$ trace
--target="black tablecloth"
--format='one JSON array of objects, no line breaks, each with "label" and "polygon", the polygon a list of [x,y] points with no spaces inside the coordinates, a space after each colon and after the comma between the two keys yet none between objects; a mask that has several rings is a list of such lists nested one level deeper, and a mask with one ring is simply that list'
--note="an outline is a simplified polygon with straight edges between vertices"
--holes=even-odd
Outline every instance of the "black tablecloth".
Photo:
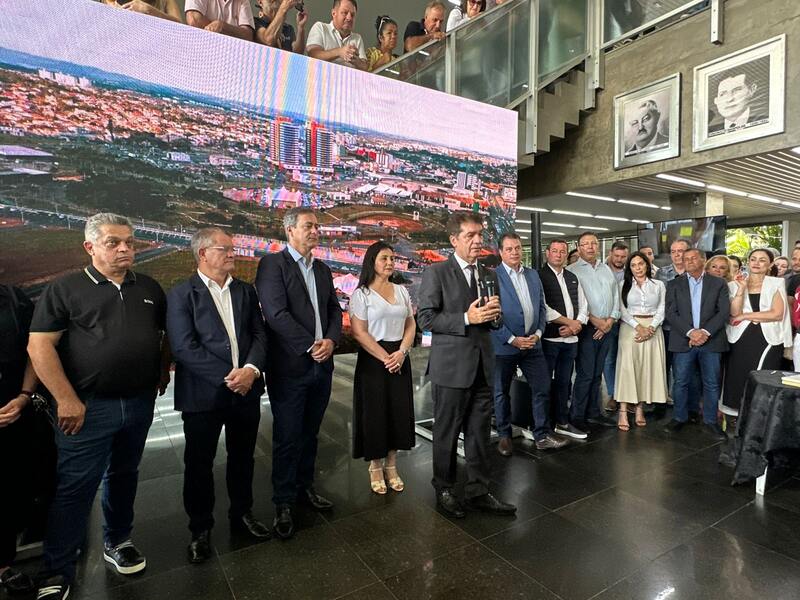
[{"label": "black tablecloth", "polygon": [[800,448],[800,388],[783,385],[781,382],[782,376],[795,374],[788,371],[752,371],[745,386],[734,442],[734,451],[736,458],[736,466],[732,483],[735,484],[747,482],[762,475],[768,464],[775,466],[774,460],[784,463],[788,457],[793,457]]}]

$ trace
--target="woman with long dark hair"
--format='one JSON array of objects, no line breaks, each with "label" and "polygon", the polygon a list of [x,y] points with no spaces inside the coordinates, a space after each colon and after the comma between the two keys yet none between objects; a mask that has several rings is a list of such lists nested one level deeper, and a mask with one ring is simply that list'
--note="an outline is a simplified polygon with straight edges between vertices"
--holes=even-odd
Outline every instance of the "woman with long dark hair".
[{"label": "woman with long dark hair", "polygon": [[644,404],[665,404],[667,397],[664,339],[660,329],[665,317],[665,304],[666,288],[663,282],[654,279],[650,262],[642,252],[637,251],[632,253],[626,264],[621,289],[621,321],[616,372],[616,399],[619,404],[618,428],[622,431],[629,431],[627,404],[635,405],[635,422],[637,426],[646,426]]},{"label": "woman with long dark hair", "polygon": [[734,428],[747,378],[751,370],[770,369],[781,370],[784,347],[792,347],[792,333],[784,279],[775,276],[772,251],[765,249],[756,249],[751,252],[747,260],[748,276],[741,272],[728,284],[731,300],[730,323],[726,327],[730,349],[726,359],[721,409],[726,416],[726,428],[730,433]]},{"label": "woman with long dark hair", "polygon": [[387,494],[387,485],[396,492],[404,490],[404,484],[397,471],[397,450],[411,449],[415,442],[412,380],[408,352],[413,345],[416,329],[410,298],[406,288],[390,281],[394,271],[394,251],[390,245],[381,240],[371,245],[365,253],[358,285],[350,300],[350,316],[353,336],[360,345],[354,378],[353,415],[353,456],[370,461],[369,470],[371,490],[378,494]]}]

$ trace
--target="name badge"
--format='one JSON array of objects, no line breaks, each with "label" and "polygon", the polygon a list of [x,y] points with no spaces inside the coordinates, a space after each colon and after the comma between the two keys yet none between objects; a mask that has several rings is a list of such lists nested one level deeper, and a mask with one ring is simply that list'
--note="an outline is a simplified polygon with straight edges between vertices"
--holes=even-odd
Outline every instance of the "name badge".
[{"label": "name badge", "polygon": [[432,344],[432,332],[428,331],[424,331],[422,335],[421,344],[422,347],[430,347]]}]

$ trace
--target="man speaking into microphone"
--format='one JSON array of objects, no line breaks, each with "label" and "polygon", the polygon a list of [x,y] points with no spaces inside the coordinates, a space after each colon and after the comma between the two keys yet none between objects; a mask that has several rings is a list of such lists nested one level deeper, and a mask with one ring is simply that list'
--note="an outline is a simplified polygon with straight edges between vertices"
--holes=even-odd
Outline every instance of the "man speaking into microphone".
[{"label": "man speaking into microphone", "polygon": [[458,212],[451,215],[446,226],[455,253],[445,261],[429,266],[424,272],[419,294],[418,324],[422,330],[432,332],[432,344],[428,367],[434,407],[433,448],[433,481],[439,509],[451,518],[465,517],[464,507],[454,493],[456,474],[457,446],[460,430],[464,430],[464,445],[468,479],[464,488],[467,508],[498,514],[513,515],[517,507],[498,500],[489,493],[490,465],[488,454],[492,408],[492,394],[494,358],[490,329],[499,325],[501,313],[499,296],[485,294],[491,288],[498,289],[494,274],[479,266],[476,261],[483,247],[483,224],[480,216],[472,213]]}]

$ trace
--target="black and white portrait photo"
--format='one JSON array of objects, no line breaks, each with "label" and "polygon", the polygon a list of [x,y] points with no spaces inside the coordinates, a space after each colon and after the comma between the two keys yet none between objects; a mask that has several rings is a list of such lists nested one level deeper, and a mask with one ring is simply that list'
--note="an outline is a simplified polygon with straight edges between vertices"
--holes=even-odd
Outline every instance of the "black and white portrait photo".
[{"label": "black and white portrait photo", "polygon": [[615,168],[622,168],[678,156],[679,152],[680,73],[614,97],[615,120]]},{"label": "black and white portrait photo", "polygon": [[785,35],[762,43],[695,68],[694,127],[694,150],[703,150],[753,139],[782,132],[784,124],[784,77]]}]

